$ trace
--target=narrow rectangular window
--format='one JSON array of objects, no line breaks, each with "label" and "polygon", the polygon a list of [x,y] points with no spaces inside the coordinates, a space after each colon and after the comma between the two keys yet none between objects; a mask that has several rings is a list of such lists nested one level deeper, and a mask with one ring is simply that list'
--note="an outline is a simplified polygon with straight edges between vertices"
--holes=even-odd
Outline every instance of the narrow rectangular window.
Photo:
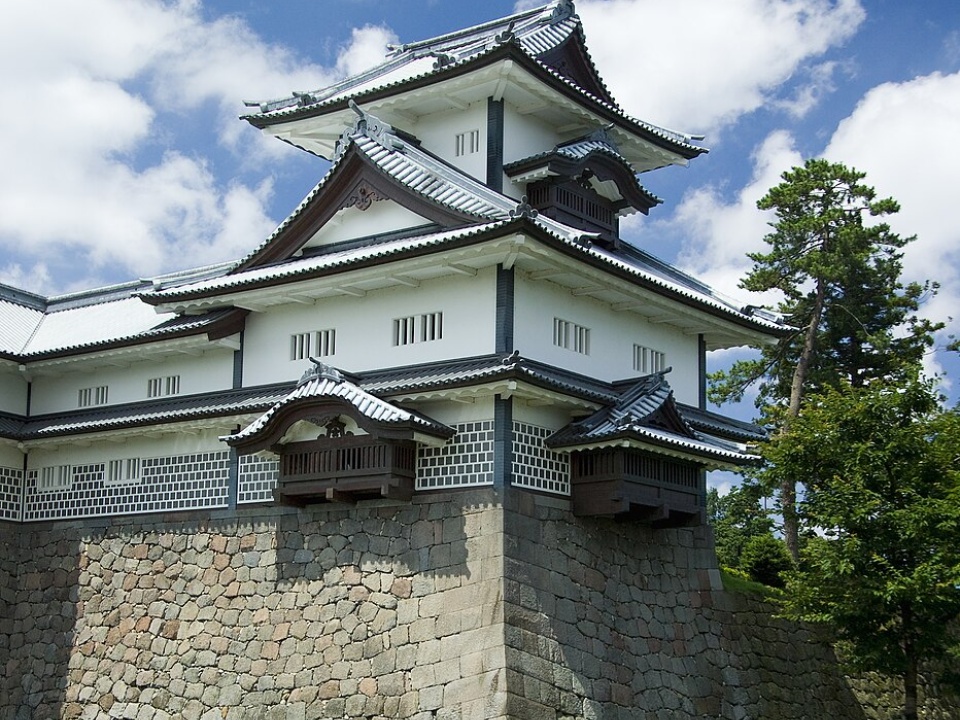
[{"label": "narrow rectangular window", "polygon": [[68,489],[72,483],[72,467],[69,465],[61,465],[57,466],[50,466],[41,468],[40,474],[38,480],[38,490],[42,492],[47,492]]},{"label": "narrow rectangular window", "polygon": [[555,346],[586,355],[590,355],[590,329],[572,322],[558,318],[554,318],[553,339]]},{"label": "narrow rectangular window", "polygon": [[108,461],[106,482],[113,483],[130,483],[139,482],[140,478],[140,458],[127,458]]},{"label": "narrow rectangular window", "polygon": [[311,332],[295,334],[291,336],[290,351],[290,360],[303,360],[309,358],[311,354]]},{"label": "narrow rectangular window", "polygon": [[106,404],[108,400],[108,386],[96,386],[98,387],[83,388],[78,391],[78,407],[87,407]]},{"label": "narrow rectangular window", "polygon": [[393,344],[397,346],[441,340],[443,336],[443,312],[433,312],[419,315],[393,319]]},{"label": "narrow rectangular window", "polygon": [[180,390],[180,375],[173,375],[164,377],[150,378],[147,382],[147,397],[154,398],[179,394]]},{"label": "narrow rectangular window", "polygon": [[398,346],[412,344],[415,340],[415,316],[401,317],[393,320],[393,345]]},{"label": "narrow rectangular window", "polygon": [[638,344],[634,344],[633,349],[633,364],[634,370],[643,374],[648,374],[657,373],[663,371],[666,366],[664,353]]},{"label": "narrow rectangular window", "polygon": [[315,332],[315,354],[319,357],[335,355],[336,351],[336,329],[327,329]]},{"label": "narrow rectangular window", "polygon": [[479,149],[479,129],[474,129],[462,133],[458,133],[455,137],[455,155],[459,157],[464,155],[477,153]]}]

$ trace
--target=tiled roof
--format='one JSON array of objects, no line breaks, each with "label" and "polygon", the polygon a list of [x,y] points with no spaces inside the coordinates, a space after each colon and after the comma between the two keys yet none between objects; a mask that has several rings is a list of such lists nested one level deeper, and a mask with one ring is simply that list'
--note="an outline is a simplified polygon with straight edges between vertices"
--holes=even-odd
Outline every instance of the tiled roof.
[{"label": "tiled roof", "polygon": [[143,297],[153,305],[273,284],[285,280],[325,273],[369,262],[372,258],[383,259],[407,254],[432,252],[448,244],[470,238],[489,237],[501,228],[506,232],[511,218],[522,217],[525,222],[540,229],[575,253],[581,253],[659,289],[664,289],[735,319],[768,330],[783,330],[780,324],[744,313],[717,297],[703,284],[636,249],[608,250],[588,242],[593,235],[538,214],[484,185],[422,149],[368,114],[360,113],[355,129],[343,135],[338,156],[328,173],[287,220],[258,248],[241,265],[257,255],[314,202],[335,176],[340,165],[351,152],[359,153],[396,183],[436,204],[464,214],[474,214],[479,222],[475,225],[347,247],[307,257],[299,257],[261,267],[251,267],[195,283],[144,293]]},{"label": "tiled roof", "polygon": [[642,378],[623,392],[616,402],[606,405],[587,418],[575,422],[556,432],[545,442],[555,448],[599,447],[633,441],[645,446],[653,445],[669,452],[682,454],[724,464],[734,464],[755,461],[756,457],[748,452],[745,446],[727,439],[695,430],[685,416],[683,408],[676,403],[672,391],[662,372]]},{"label": "tiled roof", "polygon": [[358,374],[358,384],[368,391],[383,396],[388,396],[421,391],[447,389],[506,379],[526,381],[534,385],[579,397],[596,403],[611,402],[619,396],[609,384],[522,357],[515,353],[511,355],[497,354],[451,361],[437,362]]},{"label": "tiled roof", "polygon": [[605,97],[600,97],[581,87],[541,60],[544,55],[562,44],[573,35],[583,44],[583,33],[579,18],[574,13],[573,2],[559,0],[549,5],[429,40],[398,46],[384,62],[365,72],[318,90],[296,94],[286,99],[248,104],[259,108],[260,113],[243,116],[253,124],[263,127],[325,112],[343,106],[348,98],[359,102],[384,94],[395,94],[425,81],[437,82],[489,59],[504,48],[516,48],[519,59],[527,59],[539,70],[589,104],[593,104],[621,122],[633,132],[637,132],[672,152],[689,159],[706,151],[692,143],[692,137],[643,122],[624,113],[611,99],[605,87],[600,84]]},{"label": "tiled roof", "polygon": [[144,296],[147,301],[158,304],[183,298],[272,284],[278,281],[292,280],[332,272],[373,261],[384,261],[413,252],[426,252],[453,242],[490,232],[506,225],[508,221],[501,221],[468,226],[451,230],[433,232],[412,236],[406,236],[345,247],[333,247],[330,251],[293,258],[284,262],[250,269],[189,285],[161,290]]},{"label": "tiled roof", "polygon": [[17,434],[4,436],[20,440],[54,437],[187,421],[252,413],[264,410],[289,392],[289,383],[171,398],[36,416],[28,419],[19,418],[20,428],[13,428]]},{"label": "tiled roof", "polygon": [[451,428],[417,413],[405,410],[369,393],[346,378],[339,371],[317,362],[317,366],[306,372],[295,389],[276,402],[263,414],[239,432],[221,439],[232,445],[249,441],[268,429],[277,416],[286,408],[320,402],[333,401],[352,406],[359,415],[378,425],[411,425],[428,434],[446,438],[455,433]]},{"label": "tiled roof", "polygon": [[622,167],[634,191],[640,194],[651,207],[663,201],[641,185],[629,164],[604,130],[590,136],[559,145],[552,150],[513,162],[504,166],[504,171],[508,176],[526,175],[540,168],[546,169],[552,159],[561,158],[580,163],[593,156],[602,156],[613,160]]}]

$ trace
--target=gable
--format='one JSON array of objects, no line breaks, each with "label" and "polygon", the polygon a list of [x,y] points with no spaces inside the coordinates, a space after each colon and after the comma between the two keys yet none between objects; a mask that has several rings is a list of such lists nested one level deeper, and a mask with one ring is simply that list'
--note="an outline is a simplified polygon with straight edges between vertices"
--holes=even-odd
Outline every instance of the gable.
[{"label": "gable", "polygon": [[410,229],[432,225],[433,221],[421,214],[415,212],[394,200],[388,199],[374,193],[364,195],[362,202],[350,205],[341,209],[335,214],[312,236],[301,247],[302,252],[353,240],[406,231]]},{"label": "gable", "polygon": [[[462,226],[478,220],[474,214],[456,209],[434,201],[426,193],[416,191],[394,178],[371,161],[365,153],[360,152],[355,144],[351,144],[335,163],[326,177],[265,243],[235,268],[233,273],[288,259],[296,255],[313,240],[315,245],[322,241],[321,231],[342,211],[349,209],[359,211],[343,214],[341,221],[352,217],[358,220],[369,208],[386,200],[392,201],[394,208],[399,207],[406,211],[399,213],[415,224],[434,223],[443,228]],[[363,222],[357,222],[356,229],[362,228]],[[372,217],[380,217],[376,211]]]}]

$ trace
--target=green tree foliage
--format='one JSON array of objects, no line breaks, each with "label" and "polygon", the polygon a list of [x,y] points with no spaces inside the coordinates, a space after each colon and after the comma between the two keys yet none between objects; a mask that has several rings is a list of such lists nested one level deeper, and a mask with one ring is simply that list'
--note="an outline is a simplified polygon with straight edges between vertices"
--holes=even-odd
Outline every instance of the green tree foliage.
[{"label": "green tree foliage", "polygon": [[741,569],[749,574],[751,579],[771,587],[783,588],[785,584],[783,574],[795,566],[784,542],[770,534],[752,536],[745,546],[741,555]]},{"label": "green tree foliage", "polygon": [[828,623],[849,647],[853,666],[903,677],[906,719],[916,718],[918,660],[942,660],[960,651],[960,640],[946,630],[960,618],[960,417],[956,411],[942,412],[929,385],[912,378],[897,386],[876,381],[859,388],[846,384],[809,399],[799,417],[782,433],[771,439],[764,451],[771,472],[777,476],[806,479],[806,493],[799,507],[802,523],[822,536],[806,544],[799,569],[787,574],[786,615],[801,619]]},{"label": "green tree foliage", "polygon": [[[751,291],[779,291],[783,298],[777,309],[796,330],[772,345],[761,348],[760,358],[736,362],[729,371],[715,373],[711,378],[710,399],[717,403],[741,399],[746,389],[758,383],[757,405],[769,422],[787,424],[798,414],[804,394],[846,382],[856,387],[878,378],[894,381],[916,366],[933,342],[933,333],[943,327],[915,316],[925,295],[935,290],[928,285],[900,282],[902,248],[914,238],[902,238],[878,219],[900,210],[893,198],[877,199],[875,189],[862,183],[864,173],[820,159],[814,159],[781,175],[783,180],[757,203],[761,210],[774,210],[776,219],[765,239],[769,252],[749,254],[754,265],[740,286]],[[796,489],[791,478],[779,488],[785,540],[794,559],[798,556],[799,542],[795,509]]]},{"label": "green tree foliage", "polygon": [[714,530],[717,556],[721,566],[737,569],[741,568],[740,559],[745,547],[752,538],[759,536],[772,536],[773,522],[768,513],[761,505],[764,490],[756,485],[745,483],[731,489],[728,493],[721,495],[712,487],[707,494],[707,513]]}]

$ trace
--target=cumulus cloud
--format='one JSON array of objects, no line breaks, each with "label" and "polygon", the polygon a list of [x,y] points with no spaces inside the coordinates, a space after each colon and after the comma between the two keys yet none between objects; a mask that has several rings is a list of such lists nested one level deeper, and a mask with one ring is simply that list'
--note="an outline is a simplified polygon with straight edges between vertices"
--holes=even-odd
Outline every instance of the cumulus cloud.
[{"label": "cumulus cloud", "polygon": [[778,298],[774,295],[750,294],[738,287],[739,282],[752,265],[746,253],[764,250],[763,238],[769,230],[770,213],[761,213],[755,205],[769,188],[778,183],[783,172],[803,161],[789,132],[777,131],[769,135],[752,155],[753,172],[750,181],[736,192],[732,201],[726,200],[723,189],[715,185],[706,185],[689,191],[671,216],[644,228],[642,236],[671,235],[680,237],[682,242],[677,262],[681,268],[704,281],[725,296],[747,300],[754,304],[775,304]]},{"label": "cumulus cloud", "polygon": [[[92,282],[151,274],[235,257],[261,241],[277,224],[268,211],[273,184],[262,168],[264,161],[294,151],[237,121],[244,97],[258,100],[298,89],[316,89],[381,58],[384,44],[396,39],[384,28],[367,27],[355,30],[332,68],[314,65],[282,47],[265,43],[239,18],[229,16],[207,21],[198,2],[149,0],[52,0],[42,3],[4,3],[0,8],[0,84],[17,105],[0,116],[0,243],[10,260],[1,277],[33,288],[58,289],[82,276]],[[222,158],[190,149],[221,146]],[[259,164],[260,171],[246,180],[243,171]],[[71,267],[58,275],[56,265]]]},{"label": "cumulus cloud", "polygon": [[[583,21],[592,57],[615,97],[628,112],[656,124],[693,132],[713,131],[776,98],[779,87],[810,60],[850,37],[866,16],[858,0],[794,0],[786,3],[779,0],[682,0],[668,4],[657,0],[581,0],[576,7]],[[829,84],[823,68],[810,76],[802,103],[807,109]]]}]

